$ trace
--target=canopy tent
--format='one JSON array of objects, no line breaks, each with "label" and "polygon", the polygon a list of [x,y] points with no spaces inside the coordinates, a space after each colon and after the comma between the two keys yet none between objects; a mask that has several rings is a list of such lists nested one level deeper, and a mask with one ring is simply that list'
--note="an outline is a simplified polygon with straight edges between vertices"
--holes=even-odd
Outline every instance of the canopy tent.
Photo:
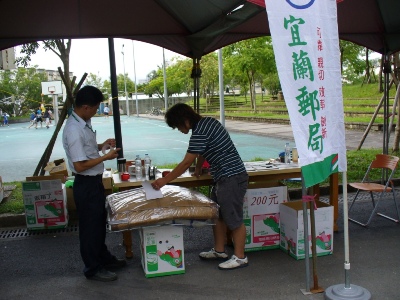
[{"label": "canopy tent", "polygon": [[[264,0],[209,0],[205,1],[165,0],[128,1],[124,0],[116,0],[112,2],[105,0],[61,1],[37,0],[34,4],[29,0],[0,0],[0,10],[2,14],[0,21],[0,50],[25,43],[55,38],[95,38],[114,37],[132,39],[157,45],[191,58],[197,58],[225,46],[241,40],[270,34]],[[338,0],[338,25],[340,38],[362,45],[374,51],[385,54],[400,50],[400,19],[398,15],[400,8],[400,0]]]},{"label": "canopy tent", "polygon": [[[66,1],[36,0],[34,4],[29,0],[0,0],[0,10],[2,14],[0,21],[0,50],[25,43],[56,38],[90,38],[119,37],[151,43],[192,58],[198,60],[204,55],[238,41],[270,34],[264,0],[201,0],[197,1],[177,0],[148,0],[144,1],[134,0],[115,0],[111,3],[107,0],[78,0]],[[338,0],[338,18],[339,38],[351,41],[383,54],[388,54],[400,50],[400,19],[398,15],[400,8],[400,0]],[[113,64],[114,49],[110,46],[110,63]],[[386,154],[388,141],[384,138],[384,151]],[[386,100],[385,114],[389,114]],[[384,136],[388,136],[387,128]]]},{"label": "canopy tent", "polygon": [[[221,0],[199,1],[175,0],[156,0],[136,1],[116,0],[112,2],[105,0],[88,0],[80,1],[76,0],[65,2],[44,0],[35,1],[34,5],[28,0],[0,0],[0,9],[2,15],[0,22],[0,50],[29,42],[58,38],[102,38],[113,37],[124,38],[146,42],[162,47],[191,58],[200,58],[204,55],[229,44],[248,38],[264,35],[268,30],[264,8],[242,0]],[[239,26],[250,20],[254,26]],[[261,24],[252,18],[258,15],[261,17]]]}]

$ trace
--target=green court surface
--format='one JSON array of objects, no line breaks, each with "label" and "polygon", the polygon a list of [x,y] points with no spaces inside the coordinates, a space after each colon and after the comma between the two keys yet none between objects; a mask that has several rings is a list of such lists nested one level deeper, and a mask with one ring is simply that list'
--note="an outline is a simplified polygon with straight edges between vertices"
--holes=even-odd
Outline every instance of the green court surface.
[{"label": "green court surface", "polygon": [[[123,150],[124,156],[127,160],[133,160],[138,153],[142,157],[148,152],[154,165],[162,165],[172,163],[179,163],[187,149],[190,133],[186,135],[168,127],[164,121],[133,116],[129,117],[121,116],[121,123]],[[29,123],[18,123],[5,127],[0,127],[1,144],[0,153],[0,174],[5,182],[24,180],[26,176],[32,175],[55,129],[54,123],[48,130],[44,125],[36,129],[32,127],[28,129]],[[246,162],[257,157],[266,159],[278,157],[279,152],[283,151],[285,140],[256,135],[240,133],[230,131],[231,137],[235,144],[242,159]],[[97,139],[99,143],[115,136],[113,118],[96,117],[92,119],[92,124],[97,133]],[[60,132],[51,156],[51,160],[62,158],[66,158],[62,143],[62,130]],[[106,162],[104,166],[116,169],[117,165],[116,160]]]}]

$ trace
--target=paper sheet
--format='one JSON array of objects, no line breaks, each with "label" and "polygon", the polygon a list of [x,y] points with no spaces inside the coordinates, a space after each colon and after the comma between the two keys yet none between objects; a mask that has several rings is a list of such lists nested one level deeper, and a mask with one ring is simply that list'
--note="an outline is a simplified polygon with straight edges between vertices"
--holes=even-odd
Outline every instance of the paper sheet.
[{"label": "paper sheet", "polygon": [[162,194],[161,190],[156,190],[152,187],[150,182],[148,181],[143,181],[142,184],[143,187],[145,192],[146,198],[148,200],[160,198],[163,198],[163,194]]}]

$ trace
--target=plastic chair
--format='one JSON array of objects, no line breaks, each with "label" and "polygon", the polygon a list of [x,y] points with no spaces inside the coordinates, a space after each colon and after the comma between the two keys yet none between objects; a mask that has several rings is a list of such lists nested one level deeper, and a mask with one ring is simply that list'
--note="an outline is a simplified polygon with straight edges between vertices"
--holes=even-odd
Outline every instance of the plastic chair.
[{"label": "plastic chair", "polygon": [[[368,226],[372,219],[372,218],[377,211],[379,203],[382,199],[386,193],[392,193],[394,203],[396,208],[397,214],[397,219],[388,216],[381,213],[377,213],[378,215],[386,218],[399,224],[400,217],[399,210],[396,202],[394,186],[392,180],[391,180],[396,170],[397,165],[399,160],[399,157],[382,154],[377,154],[375,160],[372,161],[367,170],[362,181],[357,183],[350,183],[349,185],[357,189],[357,191],[352,203],[349,209],[349,214],[358,196],[361,191],[369,192],[372,200],[373,210],[367,222],[363,223],[359,221],[349,217],[349,220],[365,227]],[[390,174],[386,181],[382,180],[381,184],[374,182],[370,179],[371,173],[374,169],[378,169],[382,171],[381,175],[386,174]],[[380,193],[379,197],[376,203],[374,197],[373,193]]]}]

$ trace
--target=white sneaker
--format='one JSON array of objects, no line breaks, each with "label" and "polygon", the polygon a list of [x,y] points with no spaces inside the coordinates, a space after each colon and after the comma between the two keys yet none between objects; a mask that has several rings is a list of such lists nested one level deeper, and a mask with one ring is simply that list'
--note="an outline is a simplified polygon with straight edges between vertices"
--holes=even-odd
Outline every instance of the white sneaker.
[{"label": "white sneaker", "polygon": [[219,264],[218,268],[221,270],[231,270],[239,268],[247,267],[248,265],[248,260],[247,255],[245,258],[241,259],[240,259],[234,255],[232,255],[231,259],[228,260],[220,264]]},{"label": "white sneaker", "polygon": [[225,259],[229,256],[224,252],[217,252],[213,247],[210,251],[202,252],[199,255],[200,258],[206,260],[221,259]]}]

